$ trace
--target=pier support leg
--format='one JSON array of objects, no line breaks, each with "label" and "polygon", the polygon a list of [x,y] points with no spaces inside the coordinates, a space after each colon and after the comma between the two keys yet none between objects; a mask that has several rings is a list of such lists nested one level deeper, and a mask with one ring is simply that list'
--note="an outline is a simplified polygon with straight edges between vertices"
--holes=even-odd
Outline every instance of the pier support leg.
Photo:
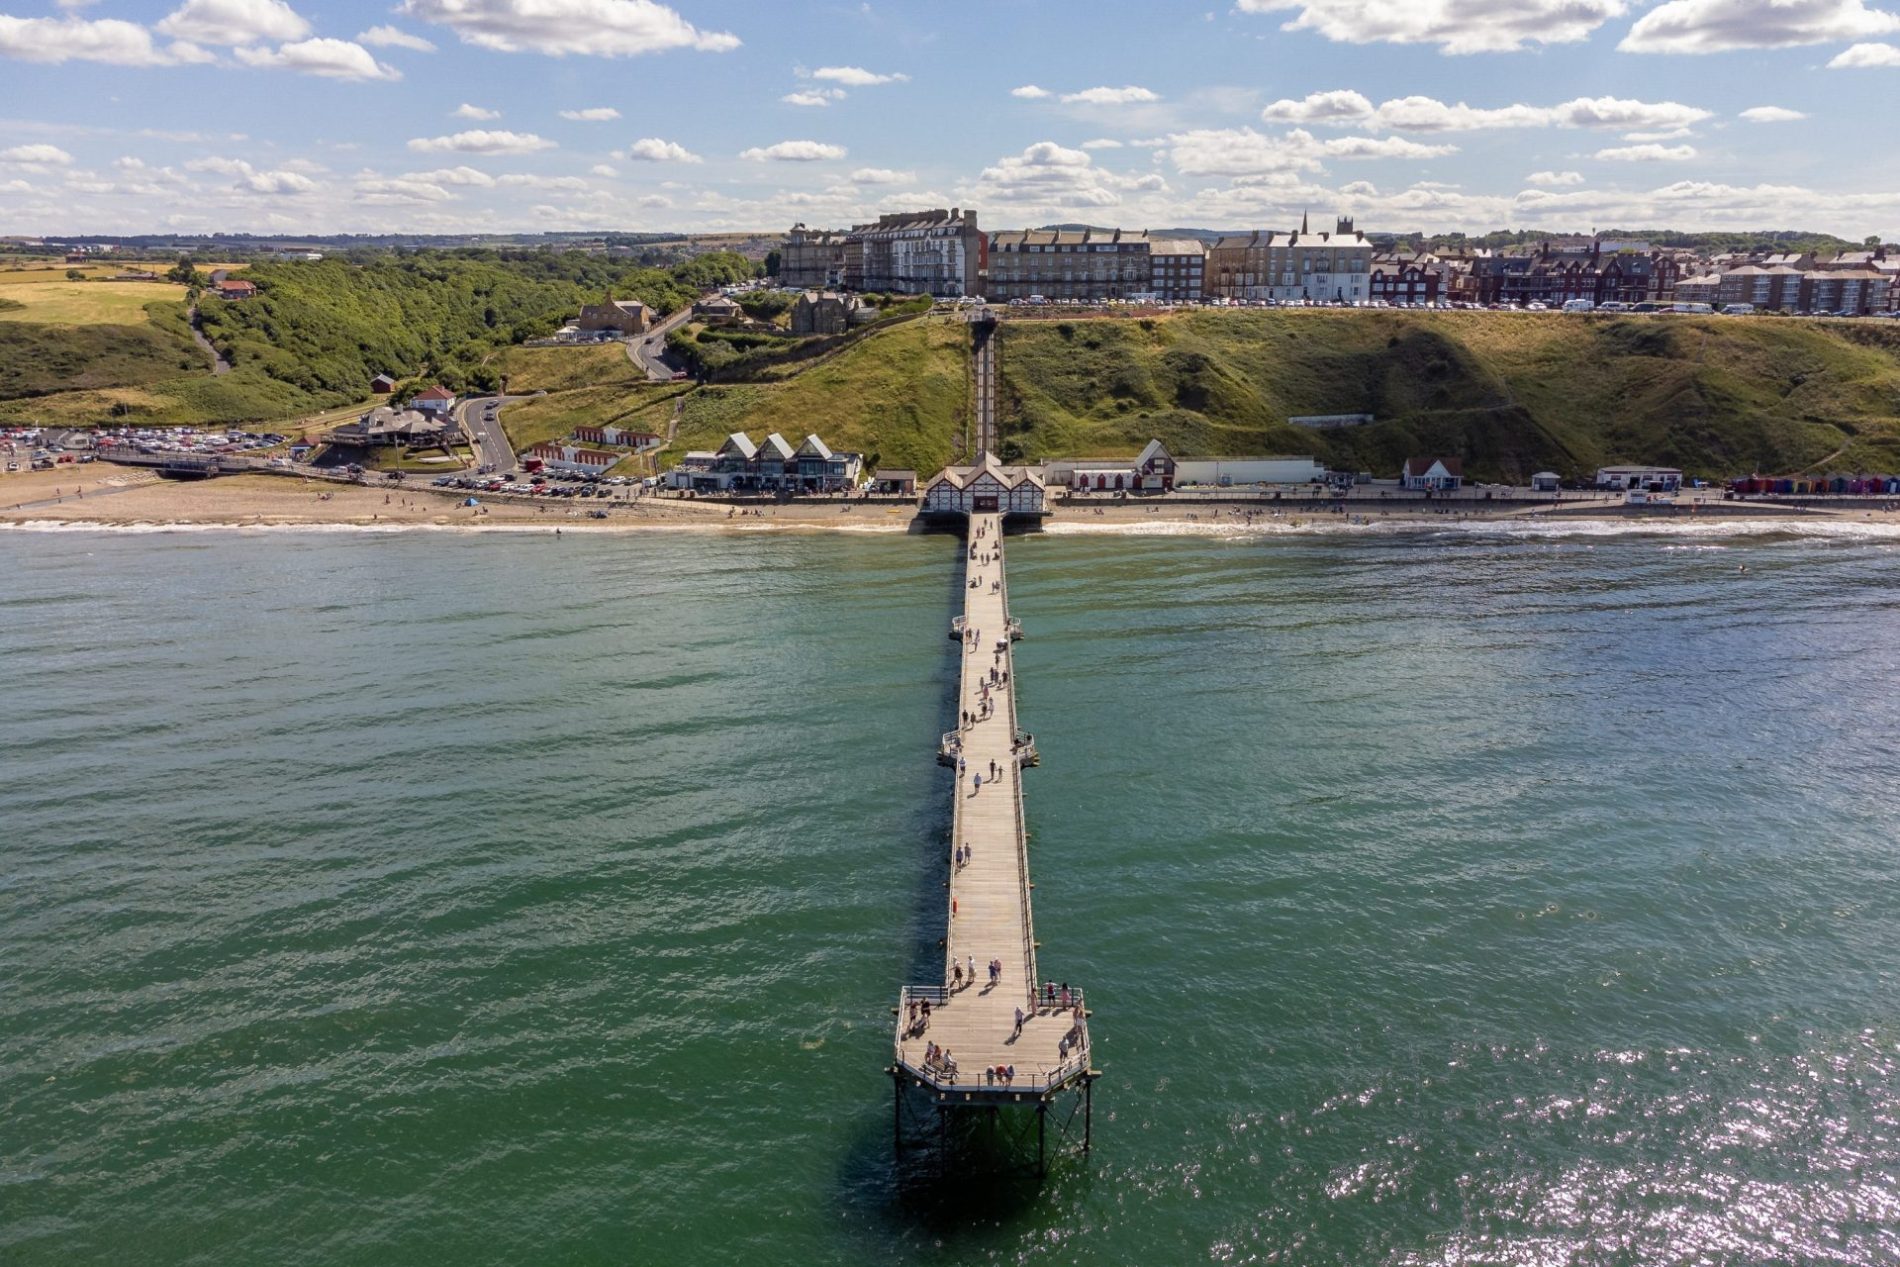
[{"label": "pier support leg", "polygon": [[1085,1129],[1083,1151],[1088,1154],[1092,1147],[1092,1079],[1084,1078],[1085,1116]]},{"label": "pier support leg", "polygon": [[903,1150],[902,1123],[902,1109],[903,1075],[901,1069],[894,1067],[892,1071],[893,1089],[893,1137],[894,1153],[901,1157]]},{"label": "pier support leg", "polygon": [[1038,1102],[1037,1118],[1038,1132],[1038,1155],[1037,1174],[1039,1178],[1046,1174],[1045,1150],[1046,1140],[1046,1126],[1048,1102],[1046,1098]]}]

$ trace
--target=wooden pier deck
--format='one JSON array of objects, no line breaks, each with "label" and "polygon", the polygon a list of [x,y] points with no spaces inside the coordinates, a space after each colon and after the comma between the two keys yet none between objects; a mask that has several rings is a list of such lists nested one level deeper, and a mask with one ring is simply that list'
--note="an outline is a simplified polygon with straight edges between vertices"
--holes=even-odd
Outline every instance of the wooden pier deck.
[{"label": "wooden pier deck", "polygon": [[[1086,1012],[1079,987],[1070,984],[1065,1008],[1062,982],[1055,983],[1054,997],[1038,973],[1020,779],[1025,748],[1018,743],[1011,633],[1000,514],[972,515],[965,545],[965,607],[958,638],[961,669],[958,697],[959,729],[948,740],[960,749],[961,762],[952,761],[953,828],[943,861],[949,876],[943,980],[909,987],[899,1000],[894,1072],[933,1091],[940,1103],[988,1104],[1038,1101],[1091,1078]],[[915,1005],[927,999],[931,1006],[927,1023],[914,1019]],[[1001,978],[992,985],[987,968],[991,960],[1001,960]],[[969,860],[959,868],[954,861],[958,847],[968,848]],[[1013,1067],[1013,1079],[996,1079],[991,1070]],[[931,1059],[932,1044],[949,1057]],[[964,724],[966,712],[979,720]]]}]

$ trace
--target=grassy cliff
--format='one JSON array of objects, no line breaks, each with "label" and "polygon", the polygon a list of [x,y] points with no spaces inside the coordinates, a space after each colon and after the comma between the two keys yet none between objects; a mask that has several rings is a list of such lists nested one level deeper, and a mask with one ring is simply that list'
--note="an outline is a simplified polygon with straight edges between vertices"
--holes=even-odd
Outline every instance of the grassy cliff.
[{"label": "grassy cliff", "polygon": [[[1187,454],[1313,454],[1335,467],[1393,474],[1409,453],[1459,454],[1478,478],[1521,479],[1542,468],[1577,477],[1613,461],[1660,462],[1709,476],[1752,470],[1900,470],[1900,328],[1882,324],[1726,318],[1568,316],[1557,314],[1306,311],[1196,313],[1149,321],[1096,320],[1005,323],[1000,362],[1004,449],[1008,455],[1132,455],[1152,436]],[[1375,414],[1369,426],[1321,430],[1290,426],[1289,415]]]},{"label": "grassy cliff", "polygon": [[[664,437],[678,412],[676,439],[660,456],[662,470],[687,450],[716,448],[731,431],[747,431],[757,440],[776,430],[795,444],[814,432],[835,449],[864,452],[870,464],[935,471],[951,458],[969,417],[968,330],[960,324],[913,322],[882,330],[781,382],[694,387],[628,382],[612,364],[599,367],[620,381],[550,390],[548,396],[506,408],[501,417],[517,448],[566,433],[580,423],[644,427]],[[562,350],[532,366],[530,381],[550,384],[574,381],[574,370],[560,366],[559,357],[581,353]],[[531,372],[517,355],[504,362],[516,373]]]}]

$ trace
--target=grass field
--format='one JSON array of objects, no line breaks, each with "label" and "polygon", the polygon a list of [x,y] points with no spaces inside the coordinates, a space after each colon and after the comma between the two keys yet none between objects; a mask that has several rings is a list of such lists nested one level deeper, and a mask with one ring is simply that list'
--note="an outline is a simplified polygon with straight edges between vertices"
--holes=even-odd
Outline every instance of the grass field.
[{"label": "grass field", "polygon": [[[1702,475],[1810,469],[1900,470],[1900,329],[1866,324],[1751,318],[1627,317],[1538,314],[1285,311],[1187,314],[1163,319],[1005,323],[1000,359],[1004,452],[1036,458],[1059,455],[1131,455],[1153,436],[1188,454],[1313,454],[1334,467],[1392,475],[1409,454],[1461,455],[1473,477],[1518,480],[1545,468],[1573,478],[1615,461],[1663,463]],[[1373,425],[1321,430],[1288,425],[1290,415],[1372,413]]]},{"label": "grass field", "polygon": [[597,387],[615,384],[638,384],[647,382],[645,372],[632,364],[623,345],[616,344],[537,348],[517,347],[502,349],[484,363],[499,374],[507,376],[509,393],[518,394],[542,390],[553,392],[583,387]]},{"label": "grass field", "polygon": [[44,280],[33,274],[30,280],[15,280],[15,276],[0,271],[0,298],[13,303],[0,304],[0,320],[55,326],[112,325],[142,325],[150,319],[145,306],[156,301],[183,301],[186,288],[166,283],[90,281],[80,282]]}]

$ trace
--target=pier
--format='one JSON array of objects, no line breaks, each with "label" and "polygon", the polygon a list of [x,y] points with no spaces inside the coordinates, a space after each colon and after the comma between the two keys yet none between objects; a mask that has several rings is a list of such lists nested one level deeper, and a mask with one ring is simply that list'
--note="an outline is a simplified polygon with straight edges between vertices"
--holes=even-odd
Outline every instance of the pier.
[{"label": "pier", "polygon": [[[1022,629],[1009,615],[1002,512],[970,514],[964,552],[964,612],[949,631],[960,656],[957,729],[944,735],[938,758],[951,772],[952,824],[942,860],[948,878],[941,979],[907,986],[900,995],[894,1044],[894,1131],[901,1149],[904,1095],[920,1091],[936,1105],[940,1126],[952,1109],[1023,1107],[1036,1111],[1040,1169],[1050,1103],[1064,1092],[1079,1091],[1084,1150],[1091,1144],[1092,1092],[1088,1014],[1080,986],[1039,976],[1021,782],[1023,770],[1037,761],[1034,739],[1017,726],[1013,650]],[[992,982],[988,965],[1000,960],[1001,975]],[[957,864],[958,850],[968,850],[967,862]]]}]

